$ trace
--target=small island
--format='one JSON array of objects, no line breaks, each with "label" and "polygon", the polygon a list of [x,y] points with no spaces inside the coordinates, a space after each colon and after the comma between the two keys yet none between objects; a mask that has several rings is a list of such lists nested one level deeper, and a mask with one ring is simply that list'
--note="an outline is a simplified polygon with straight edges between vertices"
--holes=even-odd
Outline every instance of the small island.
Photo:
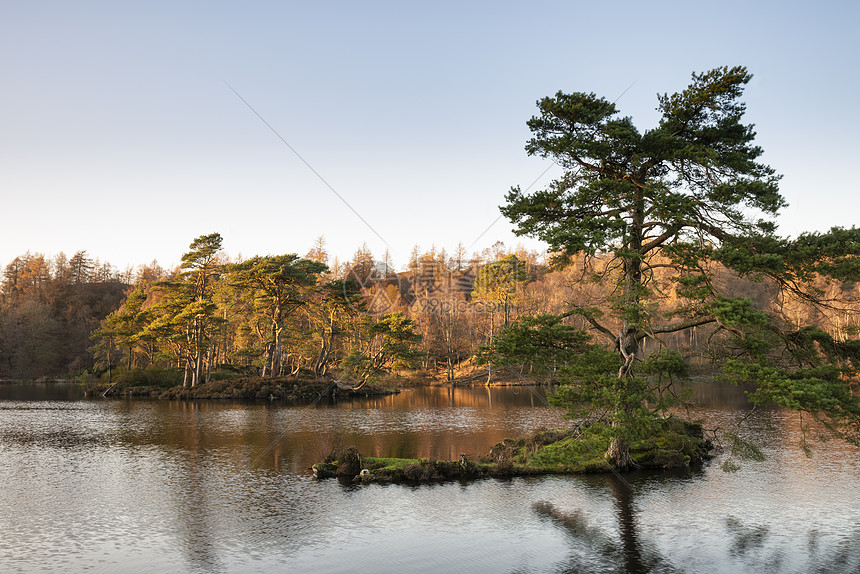
[{"label": "small island", "polygon": [[[603,423],[594,423],[587,429],[580,427],[568,430],[541,430],[526,438],[505,440],[493,446],[487,455],[472,461],[464,454],[454,461],[417,459],[365,457],[355,447],[348,447],[331,454],[322,462],[313,465],[312,472],[317,479],[334,478],[359,483],[422,483],[452,480],[468,480],[493,477],[506,477],[549,474],[601,473],[615,471],[604,457],[611,440]],[[688,422],[676,417],[661,418],[654,434],[646,440],[638,440],[629,446],[634,469],[671,469],[700,464],[709,459],[713,444],[705,437],[701,424]]]},{"label": "small island", "polygon": [[379,381],[366,384],[359,388],[330,377],[317,379],[311,376],[292,375],[275,377],[266,377],[220,372],[219,377],[192,387],[181,385],[181,370],[161,371],[151,369],[123,373],[112,383],[96,377],[82,378],[86,396],[95,397],[148,398],[167,400],[228,399],[241,400],[281,400],[299,402],[307,402],[325,398],[345,398],[389,395],[400,393],[401,381]]}]

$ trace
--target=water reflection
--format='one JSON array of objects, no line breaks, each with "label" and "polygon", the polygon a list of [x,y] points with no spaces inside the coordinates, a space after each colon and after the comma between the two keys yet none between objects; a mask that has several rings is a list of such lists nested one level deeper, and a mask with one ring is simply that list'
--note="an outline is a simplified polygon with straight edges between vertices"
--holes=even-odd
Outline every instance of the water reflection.
[{"label": "water reflection", "polygon": [[45,401],[76,401],[84,398],[83,387],[76,384],[59,382],[23,383],[0,381],[0,401],[28,401],[32,400]]},{"label": "water reflection", "polygon": [[637,494],[643,485],[647,485],[647,489],[653,489],[655,484],[670,482],[676,485],[680,482],[687,481],[693,482],[701,479],[701,470],[685,469],[666,473],[642,472],[623,475],[609,474],[596,477],[584,477],[581,481],[585,488],[607,496],[612,501],[613,513],[616,524],[612,530],[600,529],[580,508],[565,512],[548,501],[540,501],[532,505],[536,514],[549,519],[566,533],[570,540],[571,553],[559,571],[568,572],[598,571],[635,573],[646,572],[679,572],[668,557],[664,556],[656,544],[643,537],[640,514],[636,502]]},{"label": "water reflection", "polygon": [[[504,437],[563,424],[557,411],[542,406],[542,395],[526,389],[441,388],[359,401],[308,406],[227,402],[179,402],[57,399],[69,392],[54,388],[40,401],[18,389],[0,402],[0,537],[0,571],[30,571],[45,567],[63,571],[196,572],[294,571],[373,572],[615,572],[856,571],[860,566],[860,498],[858,449],[836,443],[825,443],[811,460],[797,447],[799,427],[793,414],[775,410],[752,412],[747,429],[769,454],[765,463],[745,465],[737,474],[723,474],[715,464],[686,472],[527,478],[418,486],[343,485],[335,481],[313,481],[307,468],[335,444],[353,444],[368,455],[454,458],[462,452],[477,456]],[[735,394],[712,400],[714,406],[696,412],[712,426],[727,426],[747,411]]]}]

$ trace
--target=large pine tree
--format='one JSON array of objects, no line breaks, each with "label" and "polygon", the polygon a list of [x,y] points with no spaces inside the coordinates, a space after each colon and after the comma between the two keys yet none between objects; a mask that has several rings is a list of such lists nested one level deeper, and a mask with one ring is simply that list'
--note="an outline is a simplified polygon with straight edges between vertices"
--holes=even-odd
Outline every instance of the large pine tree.
[{"label": "large pine tree", "polygon": [[[629,117],[619,117],[615,104],[591,93],[560,93],[538,101],[539,113],[527,123],[533,134],[526,146],[527,153],[551,159],[565,171],[545,189],[528,194],[513,187],[501,212],[517,225],[517,232],[545,240],[561,263],[577,254],[610,256],[617,283],[605,301],[615,316],[608,318],[589,308],[573,307],[567,314],[578,314],[613,343],[622,360],[614,393],[619,399],[610,417],[616,429],[606,457],[619,469],[628,469],[630,433],[624,431],[641,389],[634,375],[644,339],[709,323],[745,342],[736,347],[745,360],[729,366],[740,376],[758,375],[762,400],[776,400],[798,389],[785,381],[805,379],[797,373],[825,362],[834,366],[827,395],[840,394],[839,410],[825,414],[839,417],[838,426],[860,420],[844,373],[857,359],[856,348],[822,345],[777,364],[773,359],[773,343],[791,341],[797,349],[807,339],[777,335],[776,323],[745,300],[720,293],[713,282],[709,262],[717,261],[744,274],[770,275],[782,288],[794,290],[814,302],[815,292],[804,288],[802,280],[818,273],[835,273],[841,279],[860,279],[856,257],[860,251],[857,230],[837,230],[825,235],[807,234],[793,241],[776,236],[773,218],[785,202],[778,189],[779,177],[771,167],[758,162],[763,150],[754,144],[754,127],[743,123],[745,105],[740,98],[751,76],[744,67],[725,67],[693,75],[691,85],[677,94],[658,96],[659,125],[641,132]],[[671,318],[651,315],[647,303],[658,295],[648,289],[654,270],[667,267],[674,273],[678,294],[687,300]],[[828,401],[810,399],[806,405],[786,405],[821,413]],[[762,369],[774,369],[771,379],[762,379]]]}]

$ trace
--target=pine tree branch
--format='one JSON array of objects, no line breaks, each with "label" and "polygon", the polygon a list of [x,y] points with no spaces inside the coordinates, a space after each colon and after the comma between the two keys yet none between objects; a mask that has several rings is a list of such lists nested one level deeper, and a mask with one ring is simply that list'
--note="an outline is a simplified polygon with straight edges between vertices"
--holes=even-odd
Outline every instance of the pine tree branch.
[{"label": "pine tree branch", "polygon": [[681,223],[675,223],[668,227],[664,233],[645,243],[639,248],[639,254],[644,255],[656,248],[661,246],[669,239],[678,233],[683,226]]},{"label": "pine tree branch", "polygon": [[718,320],[714,317],[702,317],[694,319],[690,319],[673,324],[653,328],[649,330],[648,334],[662,334],[671,333],[690,328],[712,323]]},{"label": "pine tree branch", "polygon": [[609,338],[612,342],[617,343],[617,336],[609,329],[600,323],[582,308],[577,307],[559,316],[563,319],[575,315],[581,316],[586,319],[592,327]]}]

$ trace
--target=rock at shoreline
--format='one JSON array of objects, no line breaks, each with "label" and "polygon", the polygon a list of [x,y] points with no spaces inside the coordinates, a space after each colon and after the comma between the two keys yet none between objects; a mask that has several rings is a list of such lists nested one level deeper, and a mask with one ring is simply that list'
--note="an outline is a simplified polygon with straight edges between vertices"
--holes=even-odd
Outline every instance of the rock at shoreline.
[{"label": "rock at shoreline", "polygon": [[349,447],[338,454],[338,460],[336,472],[336,476],[351,477],[358,476],[362,469],[362,462],[363,458],[360,452],[355,447]]}]

